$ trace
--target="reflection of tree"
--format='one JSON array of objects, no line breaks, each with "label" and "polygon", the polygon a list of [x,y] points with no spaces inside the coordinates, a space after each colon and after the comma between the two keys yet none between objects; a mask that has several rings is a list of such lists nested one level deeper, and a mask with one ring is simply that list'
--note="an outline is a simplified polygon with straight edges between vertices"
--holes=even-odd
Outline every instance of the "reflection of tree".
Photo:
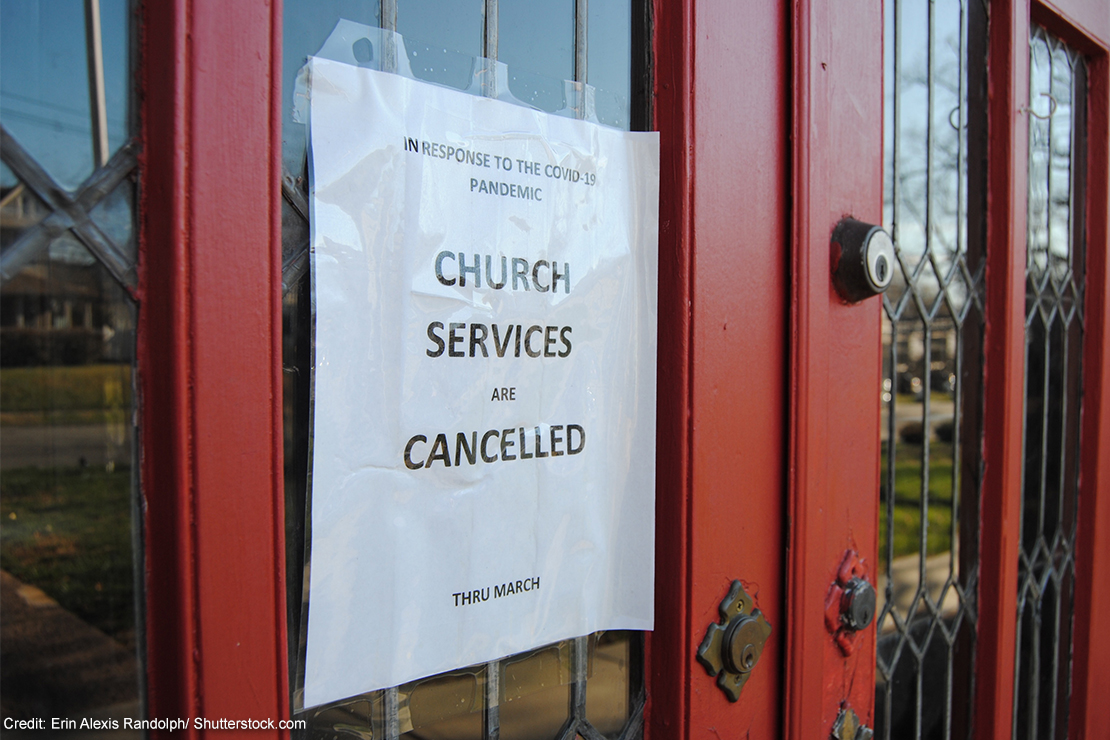
[{"label": "reflection of tree", "polygon": [[[969,296],[966,255],[967,126],[966,73],[959,31],[953,31],[942,41],[933,41],[931,50],[929,38],[903,34],[894,88],[889,90],[887,104],[888,149],[885,153],[884,209],[897,246],[902,270],[896,270],[891,295],[893,312],[900,318],[961,315]],[[942,290],[947,294],[947,302],[937,303]]]},{"label": "reflection of tree", "polygon": [[1029,129],[1028,240],[1028,266],[1038,281],[1047,270],[1059,284],[1067,279],[1070,266],[1071,225],[1072,113],[1072,90],[1075,83],[1075,58],[1065,47],[1038,34],[1031,42],[1031,76]]}]

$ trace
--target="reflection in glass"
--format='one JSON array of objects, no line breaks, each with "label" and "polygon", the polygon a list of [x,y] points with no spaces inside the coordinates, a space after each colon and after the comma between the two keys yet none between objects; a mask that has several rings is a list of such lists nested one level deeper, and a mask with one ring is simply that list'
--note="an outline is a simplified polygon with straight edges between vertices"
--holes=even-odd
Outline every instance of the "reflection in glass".
[{"label": "reflection in glass", "polygon": [[629,700],[636,693],[632,690],[639,680],[634,674],[635,667],[633,657],[640,648],[639,641],[632,632],[613,631],[600,634],[591,662],[591,679],[587,684],[587,718],[598,731],[610,738],[617,737],[625,725],[633,708]]},{"label": "reflection in glass", "polygon": [[138,249],[134,231],[134,222],[135,184],[129,179],[125,179],[110,193],[99,202],[89,213],[90,218],[111,241],[115,245],[119,246],[131,262],[136,262],[138,257]]},{"label": "reflection in glass", "polygon": [[982,85],[985,21],[977,4],[948,0],[924,4],[887,0],[885,45],[884,224],[894,237],[898,261],[891,287],[883,298],[882,438],[875,731],[878,738],[968,738],[971,724],[968,714],[975,637],[974,610],[979,555],[973,534],[978,518],[984,273],[983,232],[971,227],[984,183],[968,169],[975,152],[981,153],[985,107],[979,94]]},{"label": "reflection in glass", "polygon": [[361,0],[314,0],[314,2],[287,2],[283,4],[282,127],[282,160],[284,169],[299,180],[300,187],[307,190],[305,126],[293,120],[295,77],[307,60],[308,56],[316,53],[330,34],[339,19],[345,19],[372,26],[380,26],[380,7],[378,3]]},{"label": "reflection in glass", "polygon": [[[135,304],[117,280],[130,266],[113,264],[110,272],[86,247],[89,233],[105,234],[116,244],[99,243],[134,259],[132,159],[121,157],[112,168],[94,171],[92,88],[103,83],[108,151],[100,147],[97,157],[117,151],[132,136],[130,59],[131,7],[127,0],[99,1],[104,76],[90,81],[86,41],[87,5],[79,0],[0,0],[0,64],[3,70],[0,113],[6,144],[0,174],[0,396],[0,681],[5,718],[142,718],[140,563],[142,559],[134,429],[133,377]],[[118,185],[105,199],[91,193],[71,205],[61,191],[74,190],[90,176]],[[74,226],[81,234],[44,223],[54,209],[65,206],[75,222],[86,208],[93,224]],[[140,732],[120,731],[120,737],[138,736]]]},{"label": "reflection in glass", "polygon": [[594,29],[593,38],[588,40],[587,82],[597,89],[596,108],[599,121],[607,125],[625,129],[630,128],[631,105],[631,43],[632,5],[630,0],[591,0],[588,5],[589,22],[587,27]]},{"label": "reflection in glass", "polygon": [[[635,632],[605,632],[548,646],[497,661],[358,696],[327,706],[295,713],[309,723],[302,738],[475,738],[496,737],[544,740],[587,722],[608,739],[630,731],[635,738],[643,716],[643,641]],[[283,195],[282,221],[284,269],[283,333],[286,526],[290,681],[297,707],[304,647],[302,618],[307,597],[305,550],[310,419],[312,315],[305,251],[309,240],[305,127],[292,119],[295,76],[309,54],[315,54],[340,17],[377,27],[380,17],[378,4],[332,0],[326,3],[287,0],[284,6]],[[555,111],[566,108],[564,81],[575,77],[574,3],[568,0],[549,6],[500,0],[498,60],[509,64],[510,90],[528,104]],[[477,0],[455,3],[432,0],[398,0],[397,29],[403,36],[415,77],[462,89],[469,84],[475,58],[484,54],[486,8]],[[589,25],[595,29],[589,51],[589,83],[613,88],[597,91],[597,113],[604,124],[630,127],[631,5],[601,0],[590,4]]]},{"label": "reflection in glass", "polygon": [[471,82],[475,57],[483,57],[483,0],[469,0],[465,2],[446,2],[442,0],[399,0],[397,11],[397,31],[405,38],[405,46],[413,73],[418,78],[464,90]]},{"label": "reflection in glass", "polygon": [[401,736],[413,740],[481,740],[483,727],[483,696],[485,688],[485,669],[475,669],[448,673],[408,684],[400,688],[398,713]]},{"label": "reflection in glass", "polygon": [[1014,738],[1067,738],[1072,646],[1072,610],[1075,576],[1076,499],[1079,485],[1079,429],[1083,333],[1082,312],[1085,281],[1083,200],[1085,129],[1083,93],[1087,87],[1082,57],[1037,27],[1030,42],[1030,106],[1035,114],[1029,120],[1024,459],[1022,482],[1021,550],[1018,566],[1018,639],[1015,670]]},{"label": "reflection in glass", "polygon": [[575,80],[575,0],[555,0],[538,4],[527,0],[498,0],[499,22],[498,59],[509,66],[509,89],[517,99],[546,111],[555,112],[566,107],[563,80]]},{"label": "reflection in glass", "polygon": [[[85,3],[81,0],[1,0],[0,5],[0,67],[5,71],[0,97],[0,120],[50,175],[72,192],[93,172],[94,162],[86,35]],[[132,131],[129,102],[131,79],[129,47],[131,9],[129,0],[100,0],[105,95],[110,155],[129,139]]]},{"label": "reflection in glass", "polygon": [[544,740],[557,737],[560,729],[566,722],[571,699],[571,684],[573,673],[570,642],[564,643],[505,660],[502,664],[503,688],[500,707],[500,726],[505,737],[521,738],[521,740]]},{"label": "reflection in glass", "polygon": [[[11,717],[140,716],[135,593],[135,552],[132,541],[133,486],[132,373],[134,306],[117,282],[73,239],[53,245],[48,253],[3,284],[0,303],[0,530],[4,713]],[[9,226],[8,213],[19,211],[13,199],[4,206],[2,224]]]}]

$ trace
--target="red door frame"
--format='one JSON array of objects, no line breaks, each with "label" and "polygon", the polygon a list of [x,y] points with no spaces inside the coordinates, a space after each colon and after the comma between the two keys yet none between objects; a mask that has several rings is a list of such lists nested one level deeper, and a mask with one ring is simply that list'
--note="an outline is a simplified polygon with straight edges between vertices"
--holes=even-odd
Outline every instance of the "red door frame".
[{"label": "red door frame", "polygon": [[[875,300],[847,307],[833,293],[828,276],[829,234],[842,215],[878,222],[881,213],[882,27],[880,0],[816,0],[735,8],[712,0],[654,1],[655,124],[662,134],[657,579],[657,629],[648,642],[649,737],[826,737],[842,700],[869,722],[873,697],[873,639],[847,658],[838,653],[824,625],[824,600],[843,552],[852,546],[873,565],[877,549],[879,308]],[[280,201],[281,1],[151,0],[142,5],[143,172],[139,352],[145,508],[148,698],[150,716],[287,717],[281,425]],[[1067,0],[1030,7],[1022,0],[995,0],[992,11],[991,193],[990,240],[987,376],[988,408],[1012,409],[987,439],[983,507],[1004,522],[993,536],[984,528],[980,628],[980,662],[977,701],[981,737],[1008,738],[1013,676],[1013,588],[1017,558],[1015,482],[1020,480],[1021,314],[1023,260],[1007,257],[1024,221],[1025,121],[1018,112],[1028,88],[1027,18],[1032,17],[1089,54],[1091,87],[1088,311],[1082,492],[1079,542],[1077,591],[1073,709],[1077,738],[1110,728],[1110,704],[1087,699],[1110,694],[1110,641],[1092,615],[1110,612],[1110,573],[1110,548],[1085,545],[1110,541],[1110,482],[1110,389],[1107,117],[1109,20],[1099,0]],[[775,629],[739,704],[730,705],[693,657],[731,579],[744,580]]]},{"label": "red door frame", "polygon": [[842,655],[825,625],[825,600],[847,551],[854,550],[868,567],[868,579],[875,585],[878,532],[879,445],[881,361],[880,302],[872,298],[850,306],[839,300],[830,280],[830,237],[835,224],[847,215],[874,224],[882,223],[883,32],[882,3],[877,0],[802,0],[793,6],[793,130],[791,283],[790,536],[788,607],[789,625],[786,674],[785,738],[827,738],[842,706],[850,707],[866,725],[873,725],[875,657],[874,626],[869,627],[851,656]]},{"label": "red door frame", "polygon": [[149,0],[142,5],[142,173],[138,354],[145,523],[147,716],[277,720],[288,717],[284,591],[280,272],[281,264],[280,194],[281,2],[277,1]]},{"label": "red door frame", "polygon": [[1079,524],[1077,539],[1074,651],[1071,736],[1101,738],[1110,728],[1110,704],[1090,698],[1110,696],[1110,635],[1097,629],[1096,615],[1110,608],[1110,451],[1110,350],[1107,343],[1110,320],[1110,243],[1108,239],[1108,117],[1110,17],[1102,0],[1057,0],[1053,4],[1014,0],[995,0],[991,8],[989,65],[988,235],[987,296],[984,392],[989,421],[985,429],[981,510],[991,526],[982,526],[976,698],[976,737],[1004,740],[1012,736],[1021,504],[1025,293],[1025,239],[1028,151],[1029,60],[1030,21],[1038,23],[1086,55],[1088,62],[1088,130],[1087,281]]},{"label": "red door frame", "polygon": [[[752,2],[740,13],[728,2],[654,0],[654,124],[661,134],[661,174],[657,481],[656,628],[649,641],[649,738],[735,737],[742,728],[754,737],[780,737],[783,646],[789,627],[784,610],[784,512],[787,387],[787,245],[789,241],[789,95],[789,14],[785,4]],[[737,704],[732,704],[695,660],[696,651],[734,579],[740,580],[773,627],[771,637]]]}]

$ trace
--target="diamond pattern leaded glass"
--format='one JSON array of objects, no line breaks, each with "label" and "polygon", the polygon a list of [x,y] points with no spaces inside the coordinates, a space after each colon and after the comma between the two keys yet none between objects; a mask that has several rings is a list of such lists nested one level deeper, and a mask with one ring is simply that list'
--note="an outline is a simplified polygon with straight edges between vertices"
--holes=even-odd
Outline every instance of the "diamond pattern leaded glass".
[{"label": "diamond pattern leaded glass", "polygon": [[1041,29],[1035,27],[1030,42],[1030,80],[1027,224],[1025,414],[1017,620],[1013,738],[1067,738],[1071,672],[1072,606],[1075,582],[1076,503],[1079,474],[1078,462],[1085,260],[1083,220],[1085,69],[1081,56]]},{"label": "diamond pattern leaded glass", "polygon": [[[129,0],[86,1],[6,0],[0,4],[0,296],[0,510],[1,681],[4,719],[91,717],[137,720],[144,717],[142,542],[134,383],[137,262],[135,227],[136,117],[132,116],[134,8]],[[143,735],[123,729],[120,736]]]},{"label": "diamond pattern leaded glass", "polygon": [[[304,654],[300,638],[305,592],[301,576],[311,568],[305,559],[307,480],[312,316],[308,282],[309,216],[304,128],[292,120],[293,81],[306,56],[319,48],[339,16],[404,32],[411,63],[417,77],[456,87],[469,78],[474,57],[503,58],[516,53],[519,70],[509,86],[534,85],[519,96],[554,110],[564,106],[564,82],[528,72],[537,65],[536,55],[558,55],[559,49],[536,50],[519,41],[538,37],[528,27],[544,27],[552,13],[562,13],[563,26],[570,30],[561,69],[578,80],[623,80],[626,89],[603,92],[597,112],[603,122],[628,128],[631,114],[628,45],[586,47],[587,16],[620,21],[625,27],[606,27],[606,34],[630,38],[631,15],[609,0],[567,2],[549,7],[516,2],[509,9],[503,1],[498,22],[498,0],[479,0],[431,13],[419,11],[426,3],[416,0],[383,0],[382,4],[335,0],[322,4],[288,0],[285,4],[285,105],[282,194],[286,469],[289,617],[292,657]],[[298,713],[307,723],[304,738],[466,739],[563,740],[630,740],[641,737],[645,704],[642,636],[631,632],[605,632],[569,640],[482,665],[466,668]],[[558,89],[558,99],[547,105],[539,99],[550,89]],[[300,686],[295,659],[291,661],[291,685]],[[465,61],[464,77],[454,74]]]},{"label": "diamond pattern leaded glass", "polygon": [[897,262],[892,284],[883,298],[882,450],[875,732],[880,739],[969,737],[971,723],[968,713],[976,635],[977,543],[981,424],[982,339],[984,326],[985,266],[982,220],[984,135],[985,19],[981,3],[956,0],[916,3],[887,0],[885,12],[884,224],[894,238]]}]

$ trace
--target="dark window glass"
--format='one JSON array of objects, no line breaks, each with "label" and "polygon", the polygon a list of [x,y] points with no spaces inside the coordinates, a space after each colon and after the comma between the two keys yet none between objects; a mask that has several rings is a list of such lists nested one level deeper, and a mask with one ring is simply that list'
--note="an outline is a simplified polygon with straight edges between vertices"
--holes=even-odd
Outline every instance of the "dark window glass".
[{"label": "dark window glass", "polygon": [[[134,334],[136,307],[129,291],[135,282],[133,119],[130,112],[132,8],[126,0],[36,2],[32,0],[1,0],[0,5],[0,128],[0,379],[0,688],[5,719],[58,718],[64,728],[76,728],[81,719],[142,718],[141,539],[134,427]],[[68,216],[60,229],[51,215],[64,209]],[[121,731],[120,737],[139,736],[141,732]]]},{"label": "dark window glass", "polygon": [[1085,117],[1085,66],[1080,55],[1037,27],[1030,42],[1030,106],[1028,160],[1025,405],[1024,452],[1018,592],[1018,638],[1015,668],[1014,738],[1067,738],[1070,693],[1077,501],[1079,490],[1079,433],[1085,278],[1084,207]]}]

